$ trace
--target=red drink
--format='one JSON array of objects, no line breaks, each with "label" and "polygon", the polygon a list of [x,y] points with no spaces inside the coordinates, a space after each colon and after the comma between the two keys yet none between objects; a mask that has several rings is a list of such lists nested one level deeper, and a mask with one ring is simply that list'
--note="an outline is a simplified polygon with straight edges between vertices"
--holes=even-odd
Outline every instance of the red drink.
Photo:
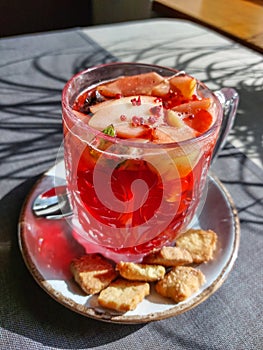
[{"label": "red drink", "polygon": [[[89,251],[89,243],[97,246],[99,251],[115,259],[136,260],[153,249],[173,242],[180,231],[185,229],[193,217],[201,197],[212,153],[219,129],[222,111],[218,106],[218,102],[205,86],[199,85],[195,79],[185,74],[176,74],[174,70],[164,69],[160,75],[158,67],[139,65],[144,68],[137,75],[136,64],[129,64],[134,70],[124,78],[118,77],[126,71],[122,69],[123,64],[115,64],[113,79],[109,82],[112,65],[108,66],[107,75],[82,87],[72,96],[70,113],[64,109],[65,159],[69,192],[77,223],[77,229]],[[107,65],[94,69],[106,71]]]}]

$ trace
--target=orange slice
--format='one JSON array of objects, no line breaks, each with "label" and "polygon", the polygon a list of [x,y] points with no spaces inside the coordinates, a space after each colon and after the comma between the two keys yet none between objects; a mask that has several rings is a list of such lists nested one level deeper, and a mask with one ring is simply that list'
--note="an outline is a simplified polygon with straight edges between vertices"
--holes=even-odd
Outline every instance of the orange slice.
[{"label": "orange slice", "polygon": [[179,76],[175,76],[170,79],[169,78],[171,89],[173,90],[177,90],[177,88],[186,99],[190,99],[194,93],[195,92],[196,84],[196,79],[190,76],[186,75],[177,75]]}]

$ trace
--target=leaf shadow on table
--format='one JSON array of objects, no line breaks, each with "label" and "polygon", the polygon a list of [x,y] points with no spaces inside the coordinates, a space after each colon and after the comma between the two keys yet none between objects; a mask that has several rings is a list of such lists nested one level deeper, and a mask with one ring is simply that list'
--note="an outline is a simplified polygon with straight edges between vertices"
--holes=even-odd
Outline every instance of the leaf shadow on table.
[{"label": "leaf shadow on table", "polygon": [[[48,346],[60,348],[60,344],[67,344],[67,348],[71,349],[95,347],[115,341],[139,330],[145,324],[123,325],[101,322],[96,320],[90,319],[69,310],[55,301],[39,287],[30,274],[26,267],[19,249],[17,234],[17,226],[21,208],[27,194],[39,177],[34,177],[20,185],[5,196],[0,203],[0,222],[2,229],[0,235],[0,246],[1,250],[0,261],[2,268],[5,283],[1,285],[1,297],[2,307],[1,311],[2,327],[5,329]],[[27,324],[35,324],[34,330],[32,327],[27,328]]]},{"label": "leaf shadow on table", "polygon": [[[1,81],[5,86],[7,96],[11,96],[10,91],[22,99],[21,104],[11,101],[9,105],[2,106],[3,111],[7,117],[3,127],[8,132],[4,150],[10,152],[4,159],[7,165],[8,173],[2,178],[21,184],[7,193],[0,203],[0,244],[1,252],[0,257],[2,280],[6,282],[1,285],[1,315],[2,327],[7,330],[50,347],[65,348],[65,343],[69,349],[94,347],[116,341],[140,330],[145,325],[121,325],[99,322],[74,313],[56,302],[43,291],[36,283],[25,266],[18,246],[17,235],[17,224],[22,204],[28,192],[37,179],[36,173],[46,169],[56,159],[56,153],[62,139],[60,119],[60,91],[65,80],[65,57],[71,55],[70,51],[63,51],[61,56],[59,50],[49,55],[38,58],[29,64],[34,72],[27,70],[28,78],[32,85],[24,86],[20,81],[13,85],[8,81]],[[262,99],[262,87],[253,80],[249,85],[242,83],[246,74],[258,76],[260,69],[255,75],[256,63],[252,66],[236,71],[231,68],[231,78],[240,78],[236,86],[241,97],[238,120],[234,132],[237,138],[243,138],[247,148],[253,147],[256,138],[246,138],[247,132],[243,126],[248,123],[245,119],[252,113],[260,117],[259,106],[252,102]],[[198,62],[208,56],[208,52],[205,47],[202,55],[199,51],[188,51],[183,47],[185,55],[181,54],[170,64],[169,57],[174,57],[175,50],[173,46],[164,59],[156,60],[151,51],[146,47],[136,59],[141,61],[145,59],[144,52],[153,63],[173,66],[179,69],[185,69],[189,67],[192,72],[200,72],[202,66],[198,66]],[[240,171],[240,175],[236,182],[248,195],[246,203],[242,203],[242,220],[259,220],[259,216],[253,217],[258,193],[257,179],[246,182],[247,176],[243,178],[244,166]],[[221,65],[207,67],[205,81],[209,82],[213,81],[218,87],[228,86],[228,74]],[[73,52],[75,56],[66,63],[68,76],[93,62],[82,49]],[[224,166],[229,167],[229,162],[222,162],[224,157],[232,156],[223,152],[219,164],[221,168],[221,177],[228,186],[233,189],[236,184],[231,182],[233,177],[225,175]],[[39,83],[38,78],[35,87],[34,82],[36,72],[42,75],[43,81],[54,87],[50,90],[35,90]],[[58,62],[64,62],[59,72],[61,79],[52,70],[44,69],[53,65],[57,74]],[[254,135],[259,135],[261,122],[253,127]],[[17,132],[17,137],[12,144],[13,137],[12,132]],[[217,51],[212,48],[210,53],[217,56]],[[160,53],[160,47],[156,46],[153,49]],[[35,111],[41,109],[41,113],[36,116]],[[20,118],[16,118],[19,106]],[[218,72],[223,72],[223,76],[217,76]],[[237,161],[237,166],[241,167],[242,163]],[[6,184],[2,181],[3,189]],[[22,126],[24,133],[20,133]],[[36,102],[32,99],[32,93]],[[33,138],[29,139],[28,134]]]},{"label": "leaf shadow on table", "polygon": [[[62,139],[61,110],[61,91],[67,80],[75,73],[90,66],[116,60],[113,56],[91,41],[83,46],[83,39],[76,47],[76,38],[74,38],[74,47],[69,46],[61,40],[54,42],[59,46],[64,47],[48,51],[43,41],[29,44],[43,47],[44,52],[36,57],[29,53],[28,58],[18,56],[13,62],[1,66],[3,73],[0,80],[1,98],[0,108],[2,116],[0,128],[2,137],[0,159],[3,166],[1,174],[1,193],[5,193],[0,203],[0,251],[1,273],[5,282],[1,286],[1,326],[7,330],[48,346],[61,348],[62,344],[68,344],[67,348],[83,348],[99,346],[119,339],[139,330],[144,325],[132,325],[122,326],[115,324],[105,323],[90,319],[69,310],[52,299],[37,285],[24,264],[19,248],[17,236],[17,227],[19,216],[23,201],[33,185],[38,178],[38,174],[54,164]],[[17,75],[16,72],[22,64],[24,74]],[[31,324],[37,325],[32,330]],[[23,55],[24,51],[20,50],[19,54]],[[9,74],[4,73],[8,70]]]},{"label": "leaf shadow on table", "polygon": [[[24,180],[52,166],[58,157],[57,153],[62,144],[63,138],[61,112],[61,95],[63,87],[71,76],[93,65],[105,63],[116,60],[113,56],[93,42],[88,42],[82,40],[80,45],[73,48],[67,46],[47,51],[42,47],[43,52],[37,56],[28,55],[25,59],[18,56],[16,60],[0,65],[0,111],[1,115],[0,126],[1,141],[0,146],[0,180],[8,179],[15,186]],[[0,191],[7,192],[3,181],[0,184]],[[25,73],[19,74],[15,73],[21,69]]]},{"label": "leaf shadow on table", "polygon": [[238,111],[234,127],[231,134],[232,139],[236,139],[241,151],[254,158],[258,158],[260,163],[263,164],[263,155],[262,148],[263,144],[262,135],[263,131],[261,117],[261,107],[263,103],[263,80],[262,76],[263,62],[262,56],[252,53],[247,49],[236,43],[229,41],[223,42],[211,39],[206,33],[197,31],[192,33],[174,33],[174,41],[171,36],[166,40],[162,37],[158,38],[158,36],[151,41],[146,39],[142,41],[144,45],[135,48],[129,44],[135,40],[132,36],[123,40],[116,40],[106,47],[108,51],[112,52],[123,61],[141,62],[172,67],[178,70],[184,71],[198,78],[213,90],[218,90],[224,87],[234,87],[239,94],[240,100]]},{"label": "leaf shadow on table", "polygon": [[[48,347],[74,349],[83,349],[94,348],[116,342],[137,332],[141,336],[145,324],[129,325],[122,325],[106,323],[84,317],[69,310],[55,301],[39,287],[30,274],[26,267],[19,250],[17,234],[17,225],[22,205],[28,193],[39,177],[35,176],[9,192],[0,202],[0,244],[1,252],[0,257],[1,271],[4,275],[2,281],[6,282],[0,285],[1,305],[1,320],[3,329],[19,335]],[[168,325],[170,325],[166,335],[173,334],[172,323],[161,321],[154,324],[154,330],[159,329],[164,338]],[[219,159],[220,167],[227,158],[237,151],[231,145],[227,145]],[[178,335],[176,344],[187,347],[193,344],[193,340],[188,342],[186,338]],[[195,343],[195,349],[203,349],[201,343]],[[223,179],[230,187],[236,184],[227,183],[227,176]],[[242,188],[246,189],[247,184],[241,182]],[[182,315],[177,321],[183,320],[186,316]],[[251,180],[250,186],[257,185]],[[147,326],[148,336],[151,328]],[[234,159],[239,159],[235,153]]]},{"label": "leaf shadow on table", "polygon": [[255,228],[260,235],[263,231],[256,228],[263,224],[263,213],[262,209],[263,201],[263,170],[256,165],[239,150],[229,143],[227,143],[222,151],[221,151],[217,160],[213,165],[213,169],[230,192],[231,196],[232,196],[237,209],[240,222],[248,227],[254,227],[253,232]]},{"label": "leaf shadow on table", "polygon": [[249,157],[254,158],[258,158],[258,163],[263,165],[263,154],[262,150],[263,144],[263,133],[262,114],[260,111],[260,109],[263,104],[263,84],[260,90],[255,87],[246,87],[241,84],[236,88],[239,94],[240,102],[239,106],[236,120],[235,125],[231,133],[231,137],[238,141],[237,147]]}]

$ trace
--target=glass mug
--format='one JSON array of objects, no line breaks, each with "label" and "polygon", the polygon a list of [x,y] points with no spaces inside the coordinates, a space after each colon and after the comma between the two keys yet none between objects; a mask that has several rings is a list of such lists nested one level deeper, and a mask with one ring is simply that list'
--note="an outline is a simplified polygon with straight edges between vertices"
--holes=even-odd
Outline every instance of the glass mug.
[{"label": "glass mug", "polygon": [[[185,127],[180,128],[176,125],[176,137],[155,142],[140,137],[120,138],[110,134],[109,129],[101,130],[92,126],[91,117],[73,109],[73,105],[83,92],[121,77],[138,75],[154,72],[166,78],[185,74],[173,69],[154,65],[135,63],[111,63],[90,68],[72,77],[64,88],[62,96],[63,127],[64,133],[64,155],[68,195],[73,211],[70,221],[74,238],[84,246],[87,252],[99,252],[114,260],[138,261],[153,249],[172,244],[178,235],[186,229],[195,215],[203,193],[210,164],[212,159],[222,145],[233,123],[238,102],[236,90],[225,88],[213,94],[203,83],[197,81],[196,92],[200,99],[210,99],[209,113],[212,118],[211,126],[205,131],[185,139],[177,135],[179,130],[183,133],[190,130]],[[111,113],[119,113],[120,120],[125,120],[126,109],[122,114],[122,97],[118,95],[113,108],[104,103],[102,123],[111,126],[112,117]],[[161,107],[167,119],[167,111],[163,106],[160,98],[141,100],[141,93],[131,99],[132,104],[144,109],[158,111]],[[137,122],[143,118],[135,115],[132,120]],[[153,130],[158,133],[162,128],[158,126]]]}]

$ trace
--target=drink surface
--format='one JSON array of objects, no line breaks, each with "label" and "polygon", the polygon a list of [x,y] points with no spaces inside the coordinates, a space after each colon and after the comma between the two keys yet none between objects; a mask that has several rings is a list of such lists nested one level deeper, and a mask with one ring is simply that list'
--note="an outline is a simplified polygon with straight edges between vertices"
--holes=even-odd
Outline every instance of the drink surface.
[{"label": "drink surface", "polygon": [[123,77],[108,83],[100,85],[81,94],[74,103],[73,109],[79,112],[79,117],[83,118],[83,114],[89,116],[88,122],[91,127],[103,131],[111,126],[111,135],[123,139],[142,139],[155,143],[167,143],[176,142],[196,137],[208,130],[211,126],[213,122],[213,117],[209,111],[212,101],[208,98],[202,98],[198,96],[196,88],[197,82],[195,78],[185,74],[180,74],[165,78],[154,72],[133,76]]},{"label": "drink surface", "polygon": [[[210,129],[214,122],[215,117],[213,113],[212,100],[198,95],[196,79],[185,74],[180,74],[169,77],[163,77],[154,72],[121,78],[109,82],[104,82],[99,85],[83,91],[76,99],[73,106],[73,112],[80,120],[101,133],[96,132],[92,138],[86,141],[76,136],[68,124],[64,122],[66,168],[75,171],[68,171],[67,177],[72,203],[82,228],[82,236],[92,243],[102,246],[108,251],[129,256],[134,256],[147,253],[154,248],[173,242],[179,232],[189,224],[199,202],[216,136],[210,137],[204,142],[193,143],[193,145],[180,146],[181,142],[198,137]],[[168,149],[151,147],[151,145],[175,144]],[[121,140],[131,141],[131,145],[122,145]]]}]

